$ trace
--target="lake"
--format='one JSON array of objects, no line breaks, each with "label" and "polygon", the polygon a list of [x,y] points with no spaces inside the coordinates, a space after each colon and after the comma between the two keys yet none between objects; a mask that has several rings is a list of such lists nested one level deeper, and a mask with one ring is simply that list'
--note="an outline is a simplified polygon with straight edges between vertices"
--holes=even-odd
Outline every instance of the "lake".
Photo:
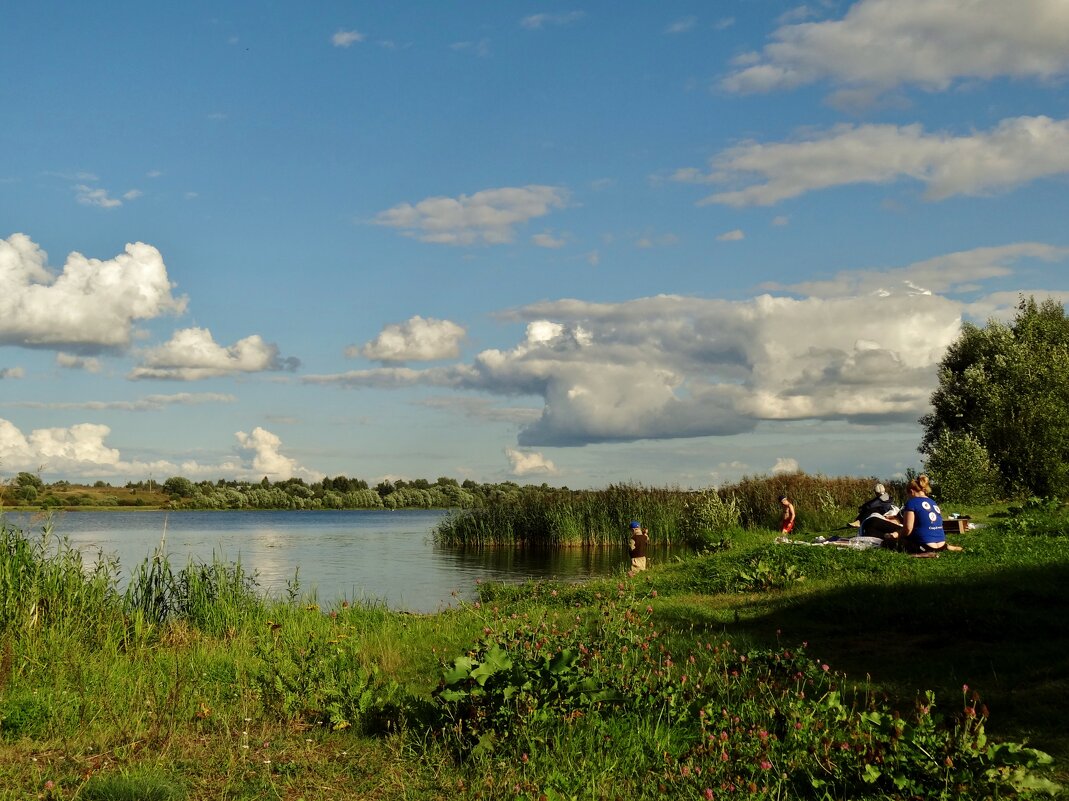
[{"label": "lake", "polygon": [[[428,613],[474,598],[478,581],[521,581],[533,578],[576,580],[613,573],[627,563],[624,549],[567,549],[547,551],[507,549],[473,550],[439,546],[433,543],[432,530],[447,512],[432,510],[367,511],[363,510],[325,511],[192,511],[56,512],[53,531],[81,551],[90,565],[100,552],[118,558],[123,579],[162,543],[174,570],[186,566],[188,560],[238,562],[250,573],[255,571],[262,593],[283,598],[296,575],[302,594],[314,593],[324,607],[343,601],[379,600],[394,608]],[[5,520],[33,535],[40,532],[44,518],[24,513],[5,513]]]}]

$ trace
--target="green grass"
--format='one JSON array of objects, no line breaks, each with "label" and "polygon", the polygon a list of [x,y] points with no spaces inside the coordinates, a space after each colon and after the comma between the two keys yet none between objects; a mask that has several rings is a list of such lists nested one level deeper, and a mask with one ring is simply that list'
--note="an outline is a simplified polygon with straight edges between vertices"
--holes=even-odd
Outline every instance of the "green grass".
[{"label": "green grass", "polygon": [[[694,743],[698,730],[690,705],[720,697],[756,728],[775,725],[775,713],[808,716],[814,698],[761,703],[761,684],[722,685],[718,678],[745,653],[773,655],[805,646],[808,682],[833,681],[862,708],[910,710],[926,690],[934,690],[938,710],[962,710],[963,684],[991,711],[986,732],[999,740],[1026,742],[1055,756],[1057,778],[1067,785],[1069,690],[1069,595],[1069,529],[1060,506],[1035,504],[1009,517],[1005,507],[965,510],[990,526],[955,538],[966,550],[926,560],[895,553],[777,545],[768,530],[733,530],[722,551],[673,561],[629,580],[623,574],[582,584],[483,585],[479,603],[433,615],[401,615],[376,604],[320,606],[310,600],[265,601],[238,565],[189,565],[178,570],[164,560],[146,562],[123,594],[107,564],[89,571],[64,543],[3,528],[0,538],[0,799],[489,798],[698,798],[705,785],[686,767],[715,767]],[[511,722],[494,735],[464,704],[452,708],[433,698],[444,669],[465,653],[486,659],[495,642],[510,645],[514,667],[485,675],[504,676],[500,698],[530,698],[536,709],[474,696],[473,705]],[[632,649],[601,662],[585,657],[554,672],[534,658],[539,637],[561,649],[595,648],[606,659],[625,641]],[[586,677],[629,698],[600,707],[577,702]],[[697,654],[686,691],[664,661],[669,654],[681,665]],[[734,656],[710,657],[709,646],[726,642]],[[462,722],[453,734],[440,717],[448,710]],[[700,674],[707,690],[687,695]],[[760,796],[741,785],[734,797]],[[469,694],[476,686],[466,679],[456,686]],[[491,693],[494,677],[478,693]]]}]

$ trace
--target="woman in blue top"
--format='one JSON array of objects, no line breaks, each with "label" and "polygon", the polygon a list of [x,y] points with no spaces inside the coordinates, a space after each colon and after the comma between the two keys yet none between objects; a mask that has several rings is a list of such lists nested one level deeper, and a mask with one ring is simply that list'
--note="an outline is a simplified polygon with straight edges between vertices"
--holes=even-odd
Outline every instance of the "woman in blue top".
[{"label": "woman in blue top", "polygon": [[928,477],[922,474],[911,481],[908,488],[909,499],[901,510],[903,525],[901,540],[906,550],[915,553],[947,551],[947,545],[943,528],[943,521],[940,508],[928,495],[930,485]]}]

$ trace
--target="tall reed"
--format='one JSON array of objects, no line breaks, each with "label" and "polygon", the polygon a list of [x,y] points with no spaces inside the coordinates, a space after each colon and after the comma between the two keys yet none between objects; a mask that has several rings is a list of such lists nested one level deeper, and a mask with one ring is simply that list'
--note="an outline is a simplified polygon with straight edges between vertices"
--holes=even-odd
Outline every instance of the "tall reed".
[{"label": "tall reed", "polygon": [[[438,544],[471,547],[513,546],[542,547],[619,545],[626,539],[629,520],[639,520],[657,543],[671,545],[700,543],[709,535],[719,535],[737,525],[752,529],[776,529],[781,512],[778,497],[786,494],[797,507],[797,530],[824,531],[845,527],[855,516],[859,505],[872,496],[876,478],[830,477],[797,473],[769,476],[747,476],[736,483],[702,491],[646,487],[636,484],[617,484],[601,490],[576,490],[530,487],[498,497],[477,508],[454,512],[439,524],[433,536]],[[709,515],[709,492],[719,495],[722,514]],[[885,482],[889,492],[900,498],[905,493],[901,483]]]},{"label": "tall reed", "polygon": [[435,531],[435,540],[440,544],[480,547],[504,545],[526,547],[594,546],[621,544],[625,539],[630,521],[638,519],[658,543],[669,544],[680,541],[688,500],[694,493],[677,489],[648,488],[635,484],[619,484],[600,490],[580,490],[529,488],[481,507],[455,513],[446,518]]},{"label": "tall reed", "polygon": [[90,631],[119,604],[115,589],[117,564],[101,556],[92,566],[85,566],[81,553],[66,540],[54,538],[52,520],[47,518],[39,536],[30,538],[21,530],[0,519],[0,630],[30,631],[48,625],[56,625],[75,630]]}]

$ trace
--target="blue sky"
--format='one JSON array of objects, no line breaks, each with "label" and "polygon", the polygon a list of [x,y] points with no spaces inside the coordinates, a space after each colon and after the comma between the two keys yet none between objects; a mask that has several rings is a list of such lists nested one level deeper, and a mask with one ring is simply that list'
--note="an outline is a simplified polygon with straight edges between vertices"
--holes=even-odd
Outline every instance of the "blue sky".
[{"label": "blue sky", "polygon": [[697,487],[783,470],[890,477],[919,464],[917,418],[925,413],[940,359],[964,322],[1010,317],[1019,293],[1069,298],[1069,83],[1069,4],[1062,0],[874,0],[799,4],[766,0],[718,2],[506,3],[14,3],[5,8],[0,95],[0,478],[39,468],[45,480],[323,476],[465,478],[589,487],[624,481]]}]

